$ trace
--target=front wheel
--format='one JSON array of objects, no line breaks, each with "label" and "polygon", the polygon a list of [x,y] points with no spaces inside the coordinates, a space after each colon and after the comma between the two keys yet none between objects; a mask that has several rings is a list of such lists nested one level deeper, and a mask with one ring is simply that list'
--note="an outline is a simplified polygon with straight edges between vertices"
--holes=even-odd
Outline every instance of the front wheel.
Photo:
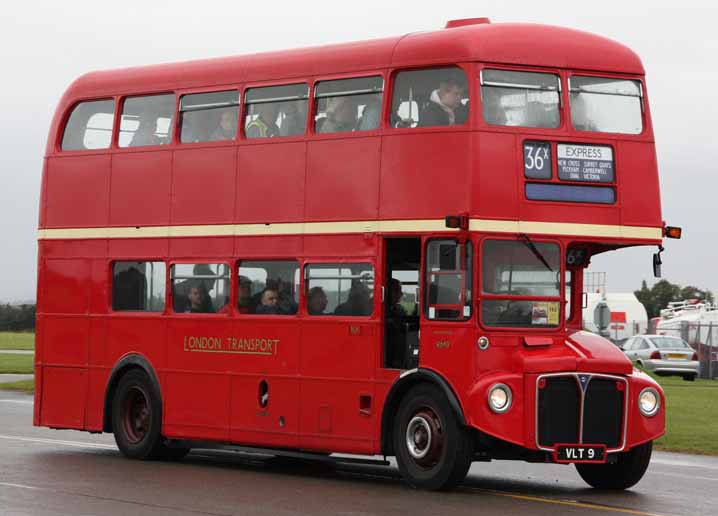
[{"label": "front wheel", "polygon": [[632,448],[629,452],[619,453],[616,462],[611,464],[576,464],[575,466],[582,479],[594,488],[603,489],[621,490],[629,488],[639,482],[643,476],[650,462],[652,451],[652,441]]},{"label": "front wheel", "polygon": [[414,487],[435,490],[453,488],[464,480],[472,461],[473,449],[472,441],[466,430],[461,426],[444,395],[437,387],[427,384],[421,384],[411,389],[401,403],[395,420],[393,440],[395,453],[400,472],[409,484]]}]

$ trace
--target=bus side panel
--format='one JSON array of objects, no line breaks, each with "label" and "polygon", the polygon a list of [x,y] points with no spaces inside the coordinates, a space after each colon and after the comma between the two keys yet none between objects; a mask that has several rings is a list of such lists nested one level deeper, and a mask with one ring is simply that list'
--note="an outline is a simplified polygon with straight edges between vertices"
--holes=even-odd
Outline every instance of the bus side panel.
[{"label": "bus side panel", "polygon": [[85,412],[87,388],[87,370],[83,368],[69,367],[59,367],[43,366],[43,405],[41,413],[41,425],[60,428],[84,429]]},{"label": "bus side panel", "polygon": [[514,220],[518,218],[518,205],[517,201],[518,183],[515,171],[517,167],[515,147],[515,136],[508,134],[486,132],[480,133],[473,133],[475,153],[472,183],[471,215],[477,215],[482,218],[493,219],[507,219]]},{"label": "bus side panel", "polygon": [[662,223],[659,189],[659,184],[654,143],[637,142],[619,142],[616,157],[617,178],[619,182],[619,196],[622,207],[622,224],[629,225],[661,227]]},{"label": "bus side panel", "polygon": [[198,224],[222,224],[231,223],[234,217],[236,188],[235,187],[237,169],[236,165],[237,149],[233,146],[175,151],[173,162],[171,223],[175,225]]},{"label": "bus side panel", "polygon": [[[88,351],[89,370],[87,404],[85,419],[86,430],[102,431],[105,394],[111,368],[102,366],[105,362],[107,333],[109,322],[107,318],[94,317],[90,322],[90,333]],[[93,297],[101,295],[96,290],[106,290],[106,281],[103,285],[93,283]],[[100,268],[103,272],[107,272],[104,266]],[[99,270],[93,271],[93,275],[98,274]],[[105,311],[108,303],[104,302]],[[95,306],[92,311],[95,312]]]},{"label": "bus side panel", "polygon": [[59,158],[48,158],[46,180],[46,208],[43,227],[79,227],[106,226],[108,222],[110,167],[111,158],[108,154],[99,155],[70,156]]},{"label": "bus side panel", "polygon": [[286,143],[274,142],[264,144],[252,144],[239,147],[238,162],[237,200],[236,219],[238,223],[248,223],[291,222],[303,220],[306,167],[306,144],[302,142],[292,142]]},{"label": "bus side panel", "polygon": [[416,134],[401,134],[383,137],[381,162],[380,211],[380,219],[401,219],[442,218],[450,214],[455,214],[468,211],[470,170],[472,132],[421,132]]},{"label": "bus side panel", "polygon": [[110,225],[121,226],[168,225],[170,206],[170,188],[172,153],[164,150],[143,152],[129,152],[114,155],[112,165],[110,211]]},{"label": "bus side panel", "polygon": [[308,143],[308,155],[306,205],[305,219],[310,221],[319,220],[375,220],[378,215],[379,189],[379,170],[381,142],[378,137],[368,138],[334,139]]}]

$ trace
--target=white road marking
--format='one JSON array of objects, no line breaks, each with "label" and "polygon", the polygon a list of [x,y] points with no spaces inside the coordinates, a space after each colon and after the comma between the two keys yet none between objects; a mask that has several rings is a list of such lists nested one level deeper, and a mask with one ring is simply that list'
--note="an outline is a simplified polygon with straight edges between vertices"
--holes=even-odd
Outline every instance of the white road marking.
[{"label": "white road marking", "polygon": [[691,475],[686,474],[672,473],[653,471],[649,471],[648,474],[651,475],[659,475],[683,478],[694,480],[698,480],[717,481],[718,483],[718,477],[707,477]]},{"label": "white road marking", "polygon": [[26,405],[32,405],[35,403],[32,401],[15,400],[7,399],[0,399],[0,402],[6,403],[10,403]]},{"label": "white road marking", "polygon": [[88,448],[110,449],[117,450],[116,446],[107,444],[94,443],[71,441],[60,440],[40,438],[25,437],[0,434],[0,439],[11,440],[25,442],[31,442],[45,444],[58,445],[75,447]]},{"label": "white road marking", "polygon": [[687,467],[707,469],[714,470],[718,470],[718,462],[715,464],[707,464],[703,463],[691,462],[667,458],[651,457],[651,464],[658,464],[672,466]]},{"label": "white road marking", "polygon": [[5,487],[11,487],[24,489],[37,490],[43,490],[42,488],[31,486],[20,484],[8,483],[4,482],[0,482],[0,486]]}]

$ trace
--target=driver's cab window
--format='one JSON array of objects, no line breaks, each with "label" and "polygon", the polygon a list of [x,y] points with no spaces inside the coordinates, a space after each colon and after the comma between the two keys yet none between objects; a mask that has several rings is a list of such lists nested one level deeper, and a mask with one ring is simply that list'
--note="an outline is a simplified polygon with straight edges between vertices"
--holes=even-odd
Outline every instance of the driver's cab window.
[{"label": "driver's cab window", "polygon": [[433,240],[428,243],[426,254],[426,278],[425,313],[427,318],[433,320],[465,320],[471,317],[472,296],[471,283],[472,246],[470,241],[463,245],[454,240]]}]

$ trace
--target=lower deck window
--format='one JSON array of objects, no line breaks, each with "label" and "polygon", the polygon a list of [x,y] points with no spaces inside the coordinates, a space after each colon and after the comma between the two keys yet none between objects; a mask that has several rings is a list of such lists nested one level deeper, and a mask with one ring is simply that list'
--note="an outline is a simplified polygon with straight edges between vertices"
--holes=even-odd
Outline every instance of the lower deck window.
[{"label": "lower deck window", "polygon": [[163,312],[165,304],[165,264],[161,262],[124,261],[113,263],[112,302],[112,310],[117,311]]},{"label": "lower deck window", "polygon": [[184,313],[224,313],[229,311],[230,294],[229,285],[229,266],[225,264],[201,264],[176,264],[172,266],[171,273],[173,296],[173,307],[175,312]]},{"label": "lower deck window", "polygon": [[307,310],[310,316],[322,315],[345,316],[370,316],[373,311],[374,287],[374,276],[373,265],[366,263],[343,263],[339,264],[310,264],[305,267],[305,278],[307,305]]},{"label": "lower deck window", "polygon": [[291,260],[269,260],[265,261],[242,261],[239,267],[237,309],[240,314],[281,315],[292,315],[297,313],[299,297],[299,265],[297,261]]}]

